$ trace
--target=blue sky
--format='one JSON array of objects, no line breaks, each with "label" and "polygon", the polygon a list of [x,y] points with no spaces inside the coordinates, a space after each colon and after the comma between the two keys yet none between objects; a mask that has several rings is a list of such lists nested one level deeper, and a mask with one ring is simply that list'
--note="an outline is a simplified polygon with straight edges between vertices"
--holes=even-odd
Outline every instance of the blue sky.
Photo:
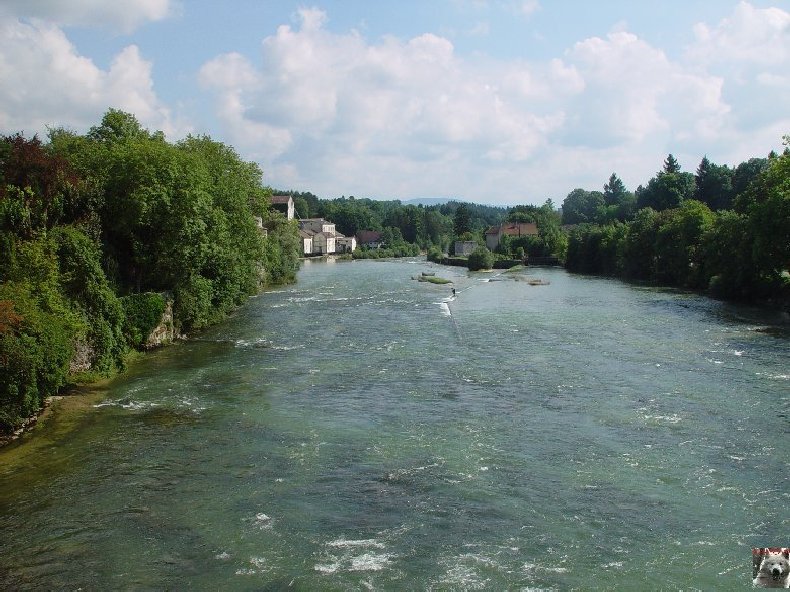
[{"label": "blue sky", "polygon": [[666,0],[662,2],[546,0],[317,1],[313,2],[182,0],[0,0],[0,132],[45,133],[47,126],[62,125],[83,133],[111,106],[134,113],[148,129],[162,129],[173,142],[189,134],[205,134],[234,146],[243,158],[260,163],[266,185],[312,192],[326,198],[348,195],[377,198],[453,197],[481,203],[541,203],[550,197],[558,205],[573,188],[600,189],[613,171],[633,190],[656,173],[667,153],[674,153],[685,170],[693,171],[703,156],[729,166],[782,147],[782,135],[790,133],[790,0]]}]

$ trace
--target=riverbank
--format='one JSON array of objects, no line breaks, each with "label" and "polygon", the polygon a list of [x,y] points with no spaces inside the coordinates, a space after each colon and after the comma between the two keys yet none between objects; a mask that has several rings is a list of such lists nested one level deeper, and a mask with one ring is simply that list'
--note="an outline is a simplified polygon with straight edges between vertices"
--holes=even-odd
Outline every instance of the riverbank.
[{"label": "riverbank", "polygon": [[[168,305],[160,323],[152,331],[143,351],[131,349],[124,354],[122,368],[103,375],[90,371],[76,373],[70,377],[69,383],[60,391],[46,395],[43,400],[43,405],[33,414],[27,417],[20,426],[9,432],[0,434],[0,454],[11,445],[27,439],[24,436],[36,434],[43,431],[48,419],[56,409],[67,403],[66,407],[71,410],[81,409],[81,405],[68,403],[73,399],[93,400],[91,395],[95,392],[103,392],[112,381],[128,374],[130,368],[156,351],[189,341],[190,337],[173,330],[172,308]],[[226,321],[242,307],[238,307],[225,315],[222,319],[200,331],[196,335]],[[288,282],[267,287],[256,294],[249,296],[254,298],[271,290],[277,290],[294,282]],[[161,339],[162,334],[172,335],[171,339]]]}]

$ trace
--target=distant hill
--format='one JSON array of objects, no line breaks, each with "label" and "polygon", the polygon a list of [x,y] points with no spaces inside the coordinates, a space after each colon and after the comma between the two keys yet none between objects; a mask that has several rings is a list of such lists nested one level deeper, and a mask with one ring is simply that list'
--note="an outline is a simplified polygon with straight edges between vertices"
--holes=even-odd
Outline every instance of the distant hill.
[{"label": "distant hill", "polygon": [[433,206],[442,205],[448,202],[453,201],[459,202],[463,202],[466,200],[461,200],[454,198],[418,198],[414,199],[407,200],[400,202],[404,205],[414,205]]}]

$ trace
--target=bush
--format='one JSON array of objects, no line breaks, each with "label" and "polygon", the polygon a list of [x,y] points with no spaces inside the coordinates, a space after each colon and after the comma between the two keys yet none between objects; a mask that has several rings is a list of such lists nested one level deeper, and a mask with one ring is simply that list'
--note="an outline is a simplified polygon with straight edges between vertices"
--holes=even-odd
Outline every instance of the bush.
[{"label": "bush", "polygon": [[166,307],[165,299],[160,293],[148,292],[126,296],[120,299],[125,313],[124,330],[124,335],[129,346],[139,349],[144,346],[149,335],[160,322]]},{"label": "bush", "polygon": [[78,329],[72,316],[62,309],[57,313],[47,312],[34,294],[29,285],[17,283],[0,285],[0,298],[2,302],[5,321],[0,322],[0,432],[9,432],[19,426],[23,420],[40,409],[46,396],[53,394],[66,383],[70,361],[73,355],[73,336]]},{"label": "bush", "polygon": [[485,269],[490,269],[493,267],[494,259],[493,254],[485,247],[480,246],[468,256],[467,266],[470,271],[475,271]]},{"label": "bush", "polygon": [[428,249],[427,253],[427,257],[428,261],[438,262],[437,263],[441,262],[443,255],[442,251],[440,247],[435,245],[431,245]]}]

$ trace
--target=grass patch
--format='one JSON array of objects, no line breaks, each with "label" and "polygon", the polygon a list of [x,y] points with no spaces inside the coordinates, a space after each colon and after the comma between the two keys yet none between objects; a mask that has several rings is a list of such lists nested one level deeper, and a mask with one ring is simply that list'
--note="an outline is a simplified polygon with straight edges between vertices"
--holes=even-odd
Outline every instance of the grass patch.
[{"label": "grass patch", "polygon": [[417,280],[421,282],[427,282],[435,284],[446,284],[453,283],[451,280],[439,277],[431,276],[426,276],[422,275],[417,277]]}]

